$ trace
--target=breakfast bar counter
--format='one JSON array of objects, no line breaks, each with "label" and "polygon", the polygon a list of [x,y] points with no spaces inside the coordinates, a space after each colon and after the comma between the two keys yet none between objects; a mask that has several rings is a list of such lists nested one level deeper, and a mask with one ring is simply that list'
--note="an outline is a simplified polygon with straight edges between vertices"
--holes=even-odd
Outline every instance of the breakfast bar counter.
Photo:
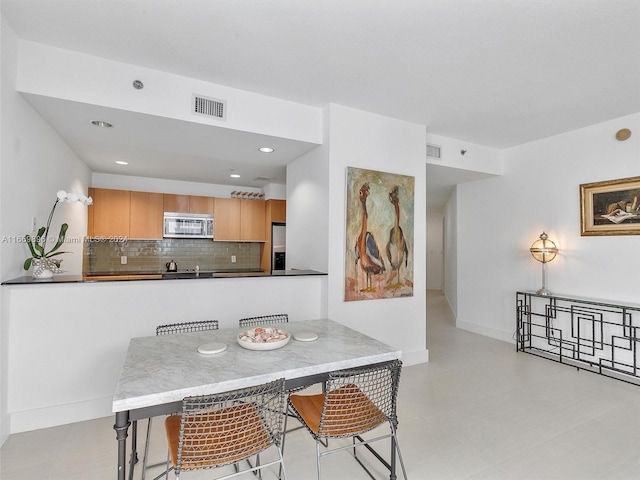
[{"label": "breakfast bar counter", "polygon": [[260,271],[252,270],[217,270],[208,272],[192,272],[142,273],[104,273],[85,275],[56,275],[49,279],[37,279],[30,276],[22,276],[2,282],[2,285],[28,285],[35,284],[39,285],[73,283],[115,282],[128,281],[171,280],[197,280],[223,278],[262,277],[290,277],[303,276],[326,275],[326,273],[313,270]]}]

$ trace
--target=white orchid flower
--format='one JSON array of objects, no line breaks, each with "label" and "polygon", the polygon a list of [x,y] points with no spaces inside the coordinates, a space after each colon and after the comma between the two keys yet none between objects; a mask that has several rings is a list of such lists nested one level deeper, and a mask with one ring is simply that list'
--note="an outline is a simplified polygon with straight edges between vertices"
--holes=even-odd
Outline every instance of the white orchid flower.
[{"label": "white orchid flower", "polygon": [[26,235],[25,239],[30,251],[31,256],[24,261],[23,268],[29,270],[34,260],[43,260],[48,268],[54,265],[58,268],[57,273],[62,272],[59,269],[61,260],[54,259],[50,258],[56,256],[66,253],[58,250],[64,243],[65,236],[69,225],[64,222],[61,226],[55,246],[49,250],[46,248],[49,230],[54,213],[58,203],[62,202],[73,203],[80,202],[85,205],[93,205],[92,198],[76,192],[68,193],[63,190],[59,190],[56,195],[57,197],[50,213],[45,227],[41,227],[35,236],[30,235]]}]

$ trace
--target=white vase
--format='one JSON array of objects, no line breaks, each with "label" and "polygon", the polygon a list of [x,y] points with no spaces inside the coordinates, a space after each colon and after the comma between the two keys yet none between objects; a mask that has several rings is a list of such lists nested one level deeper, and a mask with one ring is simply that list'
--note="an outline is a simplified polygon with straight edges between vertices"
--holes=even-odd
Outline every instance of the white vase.
[{"label": "white vase", "polygon": [[32,261],[32,270],[33,278],[40,279],[49,279],[53,277],[53,271],[50,269],[51,263],[48,259],[37,259],[33,258]]}]

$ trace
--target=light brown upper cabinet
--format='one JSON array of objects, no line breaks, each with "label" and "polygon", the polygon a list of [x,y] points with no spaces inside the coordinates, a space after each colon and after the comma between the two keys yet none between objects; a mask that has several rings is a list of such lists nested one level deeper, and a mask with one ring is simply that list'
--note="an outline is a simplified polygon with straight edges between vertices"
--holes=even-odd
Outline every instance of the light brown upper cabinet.
[{"label": "light brown upper cabinet", "polygon": [[265,229],[265,200],[260,200],[240,199],[240,231],[242,241],[250,241],[263,242],[266,240]]},{"label": "light brown upper cabinet", "polygon": [[131,198],[129,227],[129,237],[135,239],[163,239],[163,211],[164,205],[162,193],[152,193],[131,191]]},{"label": "light brown upper cabinet", "polygon": [[163,194],[163,212],[170,212],[189,213],[189,195]]},{"label": "light brown upper cabinet", "polygon": [[[87,228],[87,236],[91,237],[94,236],[94,203],[88,207]],[[88,190],[88,194],[95,202],[95,189],[91,187]]]},{"label": "light brown upper cabinet", "polygon": [[164,194],[163,199],[163,204],[164,212],[192,213],[203,214],[207,214],[212,215],[214,208],[214,198],[212,197],[174,194]]},{"label": "light brown upper cabinet", "polygon": [[213,215],[214,211],[214,197],[196,196],[189,196],[189,213],[206,214]]},{"label": "light brown upper cabinet", "polygon": [[214,240],[241,241],[265,242],[265,232],[265,200],[254,200],[231,198],[216,198],[214,205],[214,215],[215,219],[214,230]]},{"label": "light brown upper cabinet", "polygon": [[240,240],[240,200],[235,198],[215,198],[214,205],[214,240],[232,240],[236,241]]},{"label": "light brown upper cabinet", "polygon": [[271,222],[282,223],[286,223],[286,201],[278,199],[271,199],[266,201],[266,209],[267,215],[269,222],[269,228]]},{"label": "light brown upper cabinet", "polygon": [[125,237],[129,237],[130,200],[131,196],[129,191],[93,188],[93,231],[92,236],[99,237],[110,237],[114,236]]}]

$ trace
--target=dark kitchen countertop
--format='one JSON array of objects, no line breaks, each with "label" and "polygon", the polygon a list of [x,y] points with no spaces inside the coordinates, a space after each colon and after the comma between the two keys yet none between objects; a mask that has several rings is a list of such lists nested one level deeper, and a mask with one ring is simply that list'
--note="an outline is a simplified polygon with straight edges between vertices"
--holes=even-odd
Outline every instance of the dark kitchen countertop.
[{"label": "dark kitchen countertop", "polygon": [[319,275],[328,275],[325,273],[312,270],[293,270],[266,272],[267,271],[227,270],[216,270],[218,271],[201,272],[197,275],[193,272],[140,273],[104,273],[88,275],[56,275],[51,279],[34,279],[31,275],[19,277],[6,281],[2,282],[2,285],[56,284],[71,283],[89,283],[123,281],[175,280],[193,280],[221,278],[260,277],[285,277]]}]

